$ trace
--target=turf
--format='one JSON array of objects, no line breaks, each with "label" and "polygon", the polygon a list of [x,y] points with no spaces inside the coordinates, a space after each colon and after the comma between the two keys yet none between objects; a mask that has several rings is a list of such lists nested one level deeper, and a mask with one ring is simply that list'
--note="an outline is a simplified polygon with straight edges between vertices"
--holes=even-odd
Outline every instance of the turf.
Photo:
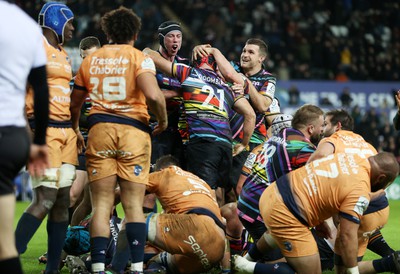
[{"label": "turf", "polygon": [[[21,257],[24,272],[28,274],[39,273],[45,269],[45,265],[39,264],[37,258],[45,252],[47,248],[46,221],[44,221],[28,245],[28,250]],[[390,203],[390,216],[388,224],[382,229],[382,233],[389,244],[393,249],[398,250],[400,249],[400,243],[398,240],[398,236],[400,224],[400,201],[391,200]],[[28,203],[22,202],[17,202],[16,212],[15,225],[25,209],[28,205]],[[365,255],[364,260],[370,260],[379,258],[379,256],[369,251]],[[69,273],[65,267],[60,273]],[[325,271],[324,274],[333,273],[329,271]],[[118,212],[122,211],[119,207]]]}]

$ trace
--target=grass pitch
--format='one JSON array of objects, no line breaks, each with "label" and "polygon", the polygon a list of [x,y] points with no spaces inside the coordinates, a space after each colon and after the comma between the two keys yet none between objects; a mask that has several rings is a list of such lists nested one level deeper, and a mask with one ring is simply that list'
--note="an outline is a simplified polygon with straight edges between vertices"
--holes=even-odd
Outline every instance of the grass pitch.
[{"label": "grass pitch", "polygon": [[[41,271],[45,269],[45,265],[38,263],[38,257],[44,253],[47,249],[46,219],[44,220],[36,233],[30,242],[27,251],[21,257],[24,273],[31,274],[41,273]],[[400,201],[390,200],[390,216],[388,224],[382,229],[382,234],[391,247],[396,250],[400,250],[400,243],[398,240],[398,235],[400,231]],[[15,227],[19,218],[30,203],[22,202],[18,202],[16,208]],[[367,250],[363,260],[371,260],[379,258],[379,256]],[[60,273],[69,273],[67,268],[65,266]],[[325,271],[324,274],[335,273],[332,271]],[[120,207],[118,212],[121,212]]]}]

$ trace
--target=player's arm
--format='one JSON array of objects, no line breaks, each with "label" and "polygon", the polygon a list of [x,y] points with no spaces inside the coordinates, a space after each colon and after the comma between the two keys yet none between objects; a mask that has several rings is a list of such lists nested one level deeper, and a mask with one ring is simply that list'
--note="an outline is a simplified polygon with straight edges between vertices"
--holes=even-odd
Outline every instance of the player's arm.
[{"label": "player's arm", "polygon": [[150,110],[156,117],[158,123],[153,131],[153,134],[158,134],[165,130],[168,124],[167,118],[166,103],[164,96],[160,89],[158,85],[155,76],[149,72],[145,72],[140,74],[137,78],[137,82],[138,86],[143,92],[145,96]]},{"label": "player's arm", "polygon": [[359,224],[349,220],[343,217],[340,217],[340,231],[337,236],[337,243],[341,249],[341,255],[344,266],[348,269],[357,268],[358,239],[357,233],[359,226]]},{"label": "player's arm", "polygon": [[35,134],[33,142],[35,144],[42,145],[46,143],[46,132],[48,124],[49,116],[49,92],[47,80],[46,66],[40,66],[31,70],[28,76],[28,81],[32,87],[34,91],[34,104]]},{"label": "player's arm", "polygon": [[256,117],[255,113],[253,109],[249,103],[246,98],[242,97],[242,98],[237,99],[233,107],[236,112],[240,114],[244,117],[243,130],[243,135],[242,142],[235,147],[234,156],[238,154],[242,151],[247,147],[249,143],[255,127],[255,121]]},{"label": "player's arm", "polygon": [[144,53],[151,57],[155,64],[157,69],[163,73],[170,77],[173,77],[172,67],[173,63],[165,59],[157,52],[148,48],[146,48],[143,50],[143,54]]},{"label": "player's arm", "polygon": [[320,144],[319,144],[315,152],[312,154],[311,155],[308,160],[307,163],[309,163],[315,160],[325,157],[334,153],[335,148],[333,144],[329,142],[324,142]]},{"label": "player's arm", "polygon": [[77,139],[78,153],[81,153],[82,151],[85,147],[85,142],[83,137],[79,129],[79,122],[81,113],[81,109],[86,97],[88,96],[88,91],[84,88],[76,85],[75,84],[71,94],[71,99],[70,108],[72,127],[77,135]]},{"label": "player's arm", "polygon": [[248,93],[251,101],[251,105],[255,108],[254,109],[261,113],[267,112],[272,102],[273,98],[260,94],[252,84],[250,80],[247,79],[247,80],[249,84],[249,93]]},{"label": "player's arm", "polygon": [[33,142],[30,148],[28,167],[29,173],[33,176],[42,176],[46,168],[49,168],[48,152],[48,148],[46,144],[46,133],[49,117],[49,92],[47,78],[46,68],[45,65],[31,69],[31,70],[28,76],[28,81],[31,85],[34,91],[34,114],[36,127]]}]

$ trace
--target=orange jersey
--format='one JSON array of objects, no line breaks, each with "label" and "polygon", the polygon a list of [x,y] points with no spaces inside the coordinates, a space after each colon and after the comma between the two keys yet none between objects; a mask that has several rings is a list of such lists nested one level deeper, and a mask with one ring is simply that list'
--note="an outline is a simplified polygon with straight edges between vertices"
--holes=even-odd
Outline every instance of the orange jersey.
[{"label": "orange jersey", "polygon": [[142,91],[138,88],[136,78],[143,73],[149,72],[155,75],[156,72],[154,62],[140,51],[129,45],[106,45],[92,54],[85,58],[81,65],[75,80],[74,89],[83,90],[88,91],[92,102],[92,107],[89,113],[89,116],[93,114],[110,114],[138,120],[147,125],[149,120],[148,109],[146,103],[146,99]]},{"label": "orange jersey", "polygon": [[195,175],[183,170],[175,165],[170,167],[150,174],[149,182],[147,186],[147,192],[155,193],[166,213],[173,213],[182,214],[196,208],[202,208],[207,209],[213,213],[221,220],[222,220],[219,207],[215,199],[213,198],[211,189],[207,183]]},{"label": "orange jersey", "polygon": [[341,130],[336,132],[329,137],[323,138],[320,142],[320,144],[325,143],[331,143],[334,147],[334,152],[336,153],[340,152],[357,154],[366,156],[367,157],[372,156],[377,154],[376,149],[361,136],[351,131]]},{"label": "orange jersey", "polygon": [[353,154],[337,153],[314,161],[307,165],[279,178],[276,183],[286,205],[293,214],[301,221],[310,227],[318,225],[324,220],[339,212],[341,216],[346,218],[354,222],[359,223],[361,218],[369,203],[370,197],[369,192],[371,191],[370,180],[371,167],[369,162],[363,155]]},{"label": "orange jersey", "polygon": [[[72,78],[72,70],[69,58],[65,50],[61,46],[57,49],[48,43],[47,39],[44,37],[44,44],[47,56],[47,65],[46,63],[47,78],[49,89],[49,119],[53,121],[68,121],[71,119],[70,108],[71,96],[70,82]],[[33,118],[34,113],[33,106],[33,92],[32,87],[28,89],[26,101],[26,110],[28,119]]]}]

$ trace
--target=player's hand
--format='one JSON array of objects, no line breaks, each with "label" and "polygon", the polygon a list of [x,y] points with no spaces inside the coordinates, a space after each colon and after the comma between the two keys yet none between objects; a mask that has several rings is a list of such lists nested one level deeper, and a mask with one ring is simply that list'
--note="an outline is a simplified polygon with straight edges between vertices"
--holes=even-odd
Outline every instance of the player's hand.
[{"label": "player's hand", "polygon": [[82,134],[79,130],[77,133],[76,131],[77,139],[77,144],[78,152],[79,154],[83,152],[83,151],[86,147],[86,146],[83,135]]},{"label": "player's hand", "polygon": [[39,177],[44,175],[45,169],[49,168],[48,149],[47,145],[46,144],[42,145],[32,144],[30,148],[30,152],[28,164],[28,170],[31,176],[35,177]]},{"label": "player's hand", "polygon": [[211,45],[209,44],[202,44],[204,45],[199,45],[195,46],[193,50],[192,51],[192,60],[196,60],[197,58],[201,56],[201,57],[206,56],[209,54],[207,50],[207,48],[211,48]]},{"label": "player's hand", "polygon": [[230,87],[233,92],[234,92],[236,96],[239,95],[244,95],[244,89],[243,85],[236,83],[235,83]]},{"label": "player's hand", "polygon": [[234,157],[239,154],[246,149],[246,146],[241,143],[234,145],[233,150],[233,157]]},{"label": "player's hand", "polygon": [[168,121],[166,120],[164,121],[158,121],[154,126],[152,133],[152,135],[157,135],[164,131],[167,127],[168,125]]},{"label": "player's hand", "polygon": [[330,228],[327,222],[325,220],[324,222],[316,226],[315,229],[317,233],[318,236],[321,237],[326,238],[324,239],[332,238],[332,233]]}]

